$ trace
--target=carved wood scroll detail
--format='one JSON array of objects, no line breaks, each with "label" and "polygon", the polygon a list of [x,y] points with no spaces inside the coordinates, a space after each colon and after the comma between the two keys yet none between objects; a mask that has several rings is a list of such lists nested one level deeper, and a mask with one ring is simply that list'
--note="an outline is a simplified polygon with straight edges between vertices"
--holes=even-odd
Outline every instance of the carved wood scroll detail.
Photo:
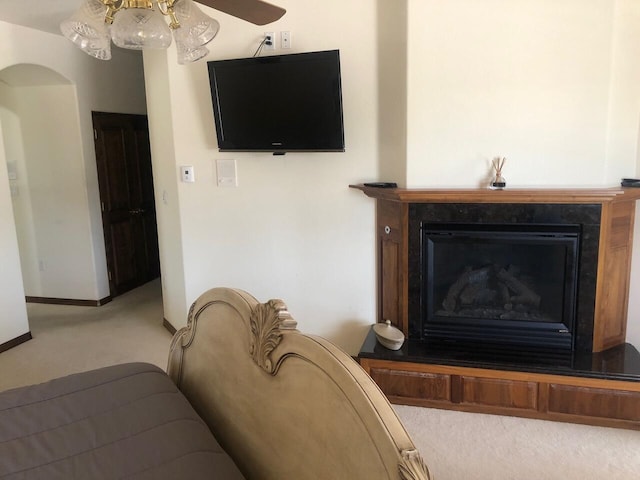
[{"label": "carved wood scroll detail", "polygon": [[280,343],[282,339],[282,330],[294,330],[298,323],[293,319],[287,310],[286,304],[282,300],[274,299],[262,304],[258,304],[252,312],[250,317],[251,333],[250,353],[255,362],[268,373],[274,374],[274,365],[271,358],[271,354]]},{"label": "carved wood scroll detail", "polygon": [[418,450],[404,450],[401,454],[402,459],[399,465],[399,472],[402,480],[429,480],[431,477],[428,469]]}]

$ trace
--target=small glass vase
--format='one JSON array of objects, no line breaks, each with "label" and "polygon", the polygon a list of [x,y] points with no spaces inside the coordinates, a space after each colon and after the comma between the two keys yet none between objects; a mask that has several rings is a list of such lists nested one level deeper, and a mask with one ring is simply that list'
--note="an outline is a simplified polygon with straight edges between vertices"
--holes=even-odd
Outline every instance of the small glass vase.
[{"label": "small glass vase", "polygon": [[498,173],[490,184],[490,188],[494,190],[500,190],[505,188],[506,186],[506,181],[502,175]]}]

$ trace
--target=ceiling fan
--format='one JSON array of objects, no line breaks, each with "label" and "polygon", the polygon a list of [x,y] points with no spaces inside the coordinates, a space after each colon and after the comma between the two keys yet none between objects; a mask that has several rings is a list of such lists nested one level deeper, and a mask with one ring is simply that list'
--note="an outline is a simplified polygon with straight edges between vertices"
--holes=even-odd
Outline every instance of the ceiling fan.
[{"label": "ceiling fan", "polygon": [[[196,2],[257,25],[265,25],[279,19],[286,13],[285,9],[261,0],[83,0],[81,7],[69,18],[60,23],[61,33],[86,53],[101,60],[111,59],[111,42],[122,48],[139,50],[153,48],[167,48],[175,40],[178,56],[178,63],[183,64],[198,60],[208,55],[209,51],[205,45],[217,35],[220,25],[216,20],[206,15],[197,7]],[[165,22],[163,16],[167,18],[169,23]]]},{"label": "ceiling fan", "polygon": [[286,13],[285,9],[260,0],[196,0],[197,2],[249,22],[258,25],[263,25],[274,22],[279,19]]}]

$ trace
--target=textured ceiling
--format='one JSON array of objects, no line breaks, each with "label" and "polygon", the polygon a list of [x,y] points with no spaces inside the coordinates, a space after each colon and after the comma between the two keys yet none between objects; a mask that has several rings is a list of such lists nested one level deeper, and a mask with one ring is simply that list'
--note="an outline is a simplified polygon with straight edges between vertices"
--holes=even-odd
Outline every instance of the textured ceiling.
[{"label": "textured ceiling", "polygon": [[49,32],[51,33],[60,34],[59,26],[60,22],[71,15],[81,4],[81,0],[0,0],[0,20]]}]

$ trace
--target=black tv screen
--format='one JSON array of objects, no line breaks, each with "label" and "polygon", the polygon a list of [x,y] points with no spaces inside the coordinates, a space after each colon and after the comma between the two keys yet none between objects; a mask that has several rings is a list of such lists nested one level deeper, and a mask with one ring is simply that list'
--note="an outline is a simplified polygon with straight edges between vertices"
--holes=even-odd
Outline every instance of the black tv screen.
[{"label": "black tv screen", "polygon": [[215,61],[208,62],[209,75],[219,151],[265,151],[269,152],[316,151],[337,152],[345,150],[339,50]]}]

